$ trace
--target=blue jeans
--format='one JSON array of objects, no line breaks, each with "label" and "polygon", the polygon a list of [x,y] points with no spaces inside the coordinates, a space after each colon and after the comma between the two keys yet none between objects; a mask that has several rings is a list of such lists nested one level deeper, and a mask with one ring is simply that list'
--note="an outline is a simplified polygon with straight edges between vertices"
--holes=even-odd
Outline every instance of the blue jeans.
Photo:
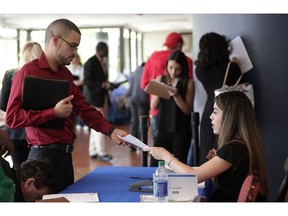
[{"label": "blue jeans", "polygon": [[157,116],[152,115],[154,116],[152,116],[151,124],[152,134],[153,142],[154,142],[157,135],[157,133],[158,131],[156,122]]}]

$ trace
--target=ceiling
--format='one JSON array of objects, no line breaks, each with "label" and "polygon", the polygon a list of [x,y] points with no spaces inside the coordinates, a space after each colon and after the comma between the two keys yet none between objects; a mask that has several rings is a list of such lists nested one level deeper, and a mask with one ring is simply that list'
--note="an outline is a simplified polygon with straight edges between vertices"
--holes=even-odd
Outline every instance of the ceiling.
[{"label": "ceiling", "polygon": [[192,14],[0,14],[0,27],[30,29],[44,29],[54,20],[60,18],[66,18],[74,22],[77,26],[81,28],[88,27],[110,27],[121,26],[130,28],[137,31],[144,32],[169,31],[188,32],[192,32]]}]

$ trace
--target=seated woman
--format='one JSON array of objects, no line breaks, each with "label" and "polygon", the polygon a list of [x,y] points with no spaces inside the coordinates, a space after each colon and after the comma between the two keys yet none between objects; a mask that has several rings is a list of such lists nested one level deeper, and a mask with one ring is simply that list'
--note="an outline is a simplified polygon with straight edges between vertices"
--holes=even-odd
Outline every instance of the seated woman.
[{"label": "seated woman", "polygon": [[212,125],[213,131],[218,137],[218,150],[212,149],[206,157],[210,160],[198,167],[191,167],[179,161],[170,153],[166,149],[159,147],[150,147],[146,149],[155,159],[163,160],[169,165],[171,169],[177,173],[187,174],[192,173],[197,174],[199,183],[212,178],[217,187],[208,201],[223,202],[236,202],[243,182],[250,170],[256,170],[259,172],[260,180],[259,193],[256,201],[266,201],[268,193],[267,173],[265,163],[263,144],[259,129],[257,124],[253,107],[249,99],[244,93],[237,91],[223,93],[217,96],[214,103],[213,111],[210,117]]}]

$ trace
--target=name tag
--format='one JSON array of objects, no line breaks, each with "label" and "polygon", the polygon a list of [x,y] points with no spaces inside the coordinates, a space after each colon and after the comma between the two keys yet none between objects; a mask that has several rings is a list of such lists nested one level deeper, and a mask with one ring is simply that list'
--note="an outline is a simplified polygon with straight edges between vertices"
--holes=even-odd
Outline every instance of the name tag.
[{"label": "name tag", "polygon": [[197,175],[193,174],[178,174],[170,173],[172,174],[168,174],[168,200],[171,201],[176,201],[189,202],[193,201],[194,197],[198,195],[198,180]]}]

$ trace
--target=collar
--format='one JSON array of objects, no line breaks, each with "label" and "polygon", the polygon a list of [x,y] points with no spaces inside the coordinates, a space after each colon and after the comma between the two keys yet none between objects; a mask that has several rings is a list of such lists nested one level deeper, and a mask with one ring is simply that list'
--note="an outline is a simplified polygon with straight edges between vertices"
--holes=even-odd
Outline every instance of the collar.
[{"label": "collar", "polygon": [[[48,69],[52,72],[57,73],[57,71],[55,71],[49,66],[51,65],[49,65],[44,52],[42,52],[40,56],[38,61],[39,65],[39,68],[42,69]],[[58,71],[62,69],[62,67],[66,67],[62,65],[61,64],[58,68]]]}]

